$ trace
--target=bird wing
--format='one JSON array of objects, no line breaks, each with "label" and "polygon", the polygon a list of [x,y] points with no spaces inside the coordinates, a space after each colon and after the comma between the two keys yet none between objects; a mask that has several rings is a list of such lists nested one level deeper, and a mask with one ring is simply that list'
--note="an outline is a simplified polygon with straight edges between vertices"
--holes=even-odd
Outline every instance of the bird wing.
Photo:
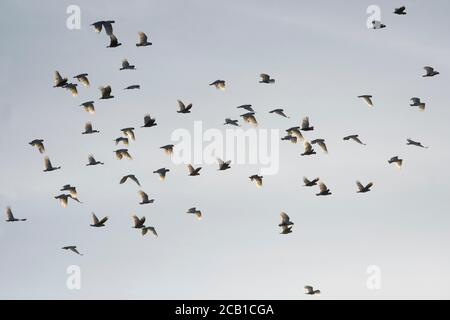
[{"label": "bird wing", "polygon": [[142,201],[143,202],[148,202],[149,198],[147,194],[143,191],[140,191],[138,192],[141,197]]},{"label": "bird wing", "polygon": [[311,182],[308,178],[304,177],[303,176],[303,180],[304,184],[309,184]]},{"label": "bird wing", "polygon": [[138,186],[141,186],[136,176],[132,175],[128,177],[135,182]]},{"label": "bird wing", "polygon": [[102,29],[103,23],[103,21],[99,21],[92,24],[94,26],[95,32],[100,33]]},{"label": "bird wing", "polygon": [[325,153],[328,153],[327,147],[324,141],[320,140],[316,142],[318,143],[318,145],[322,148]]},{"label": "bird wing", "polygon": [[62,81],[63,79],[58,71],[55,71],[54,74],[54,81],[55,85],[56,85]]},{"label": "bird wing", "polygon": [[7,207],[6,210],[6,215],[8,220],[14,220],[14,217],[12,211],[10,207]]},{"label": "bird wing", "polygon": [[147,43],[147,37],[145,33],[144,32],[140,32],[138,33],[139,37],[139,44],[143,44]]},{"label": "bird wing", "polygon": [[281,218],[281,222],[284,224],[289,222],[290,220],[289,216],[284,212],[281,212],[280,214]]},{"label": "bird wing", "polygon": [[92,214],[93,224],[99,224],[99,220],[95,214],[93,212]]},{"label": "bird wing", "polygon": [[89,155],[88,158],[89,164],[92,164],[96,162],[95,158],[91,155]]},{"label": "bird wing", "polygon": [[368,189],[372,187],[373,185],[373,183],[371,182],[367,184],[366,188]]},{"label": "bird wing", "polygon": [[111,22],[103,22],[103,24],[105,31],[108,36],[113,36],[113,28]]},{"label": "bird wing", "polygon": [[301,126],[302,129],[308,128],[309,126],[309,117],[304,117],[306,118],[303,118]]},{"label": "bird wing", "polygon": [[427,73],[428,74],[429,74],[433,73],[434,69],[434,68],[429,66],[425,66],[424,68]]},{"label": "bird wing", "polygon": [[184,111],[186,109],[185,105],[181,100],[177,100],[179,108],[179,111]]},{"label": "bird wing", "polygon": [[360,182],[361,181],[356,181],[357,186],[360,191],[361,191],[365,188],[364,187]]},{"label": "bird wing", "polygon": [[46,169],[48,169],[52,168],[51,162],[49,158],[47,157],[45,157],[44,160],[44,164]]},{"label": "bird wing", "polygon": [[306,293],[312,293],[313,291],[313,287],[311,286],[304,286],[305,292]]},{"label": "bird wing", "polygon": [[190,164],[188,165],[187,166],[190,174],[194,173],[195,171],[194,167]]},{"label": "bird wing", "polygon": [[263,82],[264,81],[269,81],[270,77],[268,74],[266,74],[262,73],[261,75],[260,73],[260,76]]},{"label": "bird wing", "polygon": [[305,141],[304,144],[304,149],[305,153],[308,153],[312,151],[312,145],[307,141]]},{"label": "bird wing", "polygon": [[88,121],[85,125],[85,132],[91,132],[93,128],[92,129],[92,124],[89,122]]},{"label": "bird wing", "polygon": [[110,218],[106,216],[107,217],[102,218],[99,222],[99,224],[103,224]]},{"label": "bird wing", "polygon": [[111,34],[110,37],[110,46],[112,47],[117,45],[118,44],[118,40],[117,37],[113,34]]},{"label": "bird wing", "polygon": [[326,192],[328,188],[327,187],[322,181],[320,184],[319,182],[319,188],[321,192]]}]

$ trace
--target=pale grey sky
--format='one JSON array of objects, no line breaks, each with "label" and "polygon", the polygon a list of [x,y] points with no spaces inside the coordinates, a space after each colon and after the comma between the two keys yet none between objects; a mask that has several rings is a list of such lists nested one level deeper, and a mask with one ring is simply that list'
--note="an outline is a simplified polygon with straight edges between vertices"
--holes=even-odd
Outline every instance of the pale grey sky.
[{"label": "pale grey sky", "polygon": [[[30,219],[26,223],[0,223],[0,298],[63,299],[116,298],[167,299],[304,299],[303,285],[316,285],[323,293],[320,298],[450,298],[449,217],[450,201],[448,127],[449,40],[448,1],[282,1],[126,1],[6,1],[0,2],[1,69],[0,122],[0,147],[4,155],[0,160],[0,208],[10,205],[17,216]],[[299,124],[301,118],[308,115],[316,129],[307,138],[326,138],[330,153],[301,158],[302,146],[280,143],[280,173],[265,177],[263,188],[257,190],[247,177],[258,172],[258,166],[237,165],[225,172],[216,172],[216,166],[204,166],[199,177],[187,177],[185,167],[173,165],[158,147],[170,143],[170,135],[176,128],[192,129],[194,120],[202,120],[204,128],[221,128],[225,117],[237,118],[241,112],[234,107],[248,102],[254,105],[261,128],[285,129]],[[114,141],[124,126],[141,127],[146,112],[157,118],[158,127],[136,130],[137,141],[129,147],[134,161],[118,161],[113,158]],[[51,88],[54,69],[69,77],[86,71],[92,87],[80,89],[77,99],[64,90]],[[94,33],[91,22],[114,18],[114,31],[123,46],[107,50],[107,35]],[[47,151],[54,165],[62,165],[62,171],[43,173],[42,156],[26,143],[36,138],[45,138]],[[156,203],[143,207],[138,205],[137,187],[132,184],[118,185],[121,176],[133,172]],[[82,204],[72,203],[64,210],[53,197],[65,183],[77,186]],[[316,197],[313,190],[300,186],[302,176],[321,176],[333,193],[331,197]],[[143,237],[131,227],[131,213],[147,217],[161,237]],[[384,30],[368,30],[366,8],[372,4],[380,5]],[[82,274],[82,290],[66,289],[66,267],[79,264]],[[80,5],[82,30],[66,29],[66,7],[72,4]],[[370,291],[366,287],[368,265],[381,267],[382,290]],[[295,223],[292,235],[279,235],[279,211],[286,211]],[[110,217],[106,229],[89,228],[91,212]],[[116,99],[99,102],[97,86],[111,84]],[[176,99],[194,103],[191,115],[176,115]],[[375,183],[372,193],[356,194],[355,179]],[[145,31],[154,46],[136,49],[137,31]],[[409,106],[409,98],[419,96],[428,104],[425,113]],[[343,136],[358,132],[368,146],[342,142]],[[270,73],[278,82],[268,87],[257,83],[260,72]],[[436,78],[422,79],[424,65],[432,65],[442,73]],[[81,136],[85,121],[92,121],[100,135]],[[95,99],[97,113],[89,116],[78,104]],[[204,219],[200,222],[184,212],[193,205],[203,210]],[[212,80],[226,79],[228,89],[223,93],[208,86]],[[355,96],[372,93],[376,107],[369,109]],[[387,164],[387,160],[397,154],[405,160],[401,171]],[[104,167],[85,167],[89,152],[105,163]],[[172,169],[162,184],[152,172],[162,166]],[[292,118],[285,119],[267,113],[272,107],[283,107]],[[118,71],[123,57],[136,65],[137,71]],[[432,147],[424,150],[404,145],[410,137]],[[76,256],[59,248],[74,243],[85,256]],[[135,82],[143,86],[139,92],[125,92],[120,89]],[[407,16],[392,15],[393,8],[406,4]]]}]

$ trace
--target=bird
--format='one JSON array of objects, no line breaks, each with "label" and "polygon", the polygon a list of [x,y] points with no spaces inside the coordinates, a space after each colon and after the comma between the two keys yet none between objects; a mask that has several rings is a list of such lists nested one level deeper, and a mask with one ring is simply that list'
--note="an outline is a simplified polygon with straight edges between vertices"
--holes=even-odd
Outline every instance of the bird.
[{"label": "bird", "polygon": [[330,195],[332,194],[325,184],[322,182],[320,182],[319,185],[319,193],[316,193],[316,196],[323,196]]},{"label": "bird", "polygon": [[292,233],[292,226],[282,226],[282,232],[281,230],[280,234],[287,234]]},{"label": "bird", "polygon": [[147,128],[152,127],[157,125],[156,120],[155,118],[150,118],[152,117],[148,114],[147,113],[144,117],[144,125],[140,127],[143,128]]},{"label": "bird", "polygon": [[79,255],[83,256],[83,254],[82,254],[78,251],[76,246],[66,246],[61,248],[64,250],[69,250]]},{"label": "bird", "polygon": [[189,172],[189,176],[198,176],[200,175],[199,172],[202,168],[202,167],[195,168],[190,164],[188,164],[187,167]]},{"label": "bird", "polygon": [[373,107],[372,95],[361,95],[359,96],[358,97],[358,98],[362,98],[369,107]]},{"label": "bird", "polygon": [[225,125],[241,126],[238,124],[238,120],[233,120],[229,118],[226,118],[224,124]]},{"label": "bird", "polygon": [[169,169],[164,168],[160,168],[160,169],[153,171],[153,173],[157,173],[158,174],[161,181],[165,180],[166,174],[166,173],[170,171]]},{"label": "bird", "polygon": [[140,85],[134,84],[136,85],[131,85],[124,88],[124,90],[127,90],[140,89]]},{"label": "bird", "polygon": [[154,227],[150,226],[151,227],[145,227],[141,228],[141,232],[142,236],[146,235],[149,230],[154,236],[158,237],[158,235]]},{"label": "bird", "polygon": [[59,166],[57,167],[53,167],[49,158],[50,157],[45,157],[44,160],[44,165],[45,169],[42,171],[47,172],[58,170],[62,168]]},{"label": "bird", "polygon": [[280,215],[281,219],[281,223],[277,226],[281,227],[285,227],[294,225],[294,224],[290,219],[290,218],[285,212],[281,212]]},{"label": "bird", "polygon": [[96,213],[92,213],[92,215],[93,223],[89,225],[92,227],[103,227],[105,226],[105,222],[109,219],[108,218],[107,216],[99,220],[95,214]]},{"label": "bird", "polygon": [[138,38],[138,43],[136,43],[136,46],[138,47],[149,46],[153,44],[150,42],[148,42],[147,35],[143,32],[138,32],[139,40]]},{"label": "bird", "polygon": [[396,7],[393,13],[399,15],[405,15],[407,14],[405,10],[406,10],[406,7],[404,6],[398,8],[397,9]]},{"label": "bird", "polygon": [[413,97],[409,100],[411,100],[410,106],[413,107],[419,107],[419,110],[424,112],[426,104],[420,100],[421,99],[417,97]]},{"label": "bird", "polygon": [[104,86],[99,87],[99,89],[101,93],[101,95],[99,99],[110,99],[115,97],[111,95],[111,92],[112,90],[110,85],[108,85],[103,87]]},{"label": "bird", "polygon": [[129,139],[125,137],[119,137],[114,140],[116,145],[117,145],[121,142],[126,146],[130,145],[129,144]]},{"label": "bird", "polygon": [[135,66],[134,65],[130,65],[130,64],[127,59],[123,59],[122,62],[122,67],[118,70],[136,70]]},{"label": "bird", "polygon": [[258,125],[258,123],[254,115],[256,114],[253,112],[250,112],[240,115],[243,119],[246,122],[250,124],[255,127],[259,126]]},{"label": "bird", "polygon": [[373,29],[381,29],[386,28],[386,25],[377,20],[374,20],[372,21]]},{"label": "bird", "polygon": [[259,83],[263,83],[270,84],[275,82],[275,79],[271,78],[270,75],[262,73],[261,75],[260,73],[260,78],[261,78],[259,82]]},{"label": "bird", "polygon": [[126,175],[122,177],[119,183],[122,184],[123,184],[129,179],[133,181],[140,187],[141,185],[137,178],[134,174],[128,174],[130,175]]},{"label": "bird", "polygon": [[309,142],[305,140],[304,143],[304,151],[301,155],[301,156],[310,155],[316,154],[316,153],[312,146]]},{"label": "bird", "polygon": [[396,156],[392,157],[392,158],[388,160],[389,165],[390,164],[394,163],[398,168],[401,168],[403,163],[403,159],[401,159],[397,156]]},{"label": "bird", "polygon": [[291,118],[289,117],[285,114],[283,109],[279,108],[275,109],[272,110],[268,112],[270,113],[274,113],[281,116],[287,118]]},{"label": "bird", "polygon": [[311,144],[318,144],[322,149],[325,153],[328,153],[327,146],[326,147],[325,140],[323,139],[313,139],[315,140],[311,140]]},{"label": "bird", "polygon": [[423,146],[421,142],[418,142],[413,140],[409,138],[407,140],[407,145],[412,145],[423,148],[428,148],[427,146]]},{"label": "bird", "polygon": [[68,80],[66,77],[64,79],[57,70],[56,72],[55,70],[54,75],[54,86],[52,87],[62,87],[66,85]]},{"label": "bird", "polygon": [[343,138],[344,141],[352,140],[362,145],[366,145],[366,144],[362,142],[359,138],[359,135],[355,134],[356,135],[350,135]]},{"label": "bird", "polygon": [[81,203],[82,202],[77,199],[79,198],[74,197],[70,194],[60,194],[60,195],[53,197],[58,200],[59,200],[60,204],[63,208],[66,208],[68,204],[68,200],[71,199],[79,203]]},{"label": "bird", "polygon": [[292,142],[290,143],[296,144],[298,139],[297,137],[289,135],[287,135],[283,137],[282,136],[281,140],[286,141],[286,140]]},{"label": "bird", "polygon": [[132,160],[132,156],[129,154],[128,149],[119,149],[114,151],[115,155],[116,153],[116,157],[118,160],[122,160],[124,158],[128,158],[126,159]]},{"label": "bird", "polygon": [[292,127],[285,130],[288,134],[289,135],[295,137],[300,141],[303,141],[304,139],[304,138],[300,130],[300,127],[296,126],[298,127]]},{"label": "bird", "polygon": [[110,44],[106,47],[109,48],[113,48],[117,47],[121,45],[121,43],[119,43],[117,38],[114,34],[110,34],[112,35],[109,35],[110,39]]},{"label": "bird", "polygon": [[211,86],[215,86],[215,88],[223,91],[224,89],[225,91],[225,80],[217,80],[209,84]]},{"label": "bird", "polygon": [[42,139],[35,139],[30,142],[29,141],[29,146],[30,145],[37,148],[40,153],[43,154],[45,152],[45,148],[43,142],[45,141]]},{"label": "bird", "polygon": [[139,203],[140,205],[153,203],[154,201],[154,199],[149,199],[149,198],[148,194],[141,190],[137,192],[139,193],[137,194],[139,194],[141,198],[141,202]]},{"label": "bird", "polygon": [[132,227],[132,228],[141,229],[145,227],[144,224],[146,219],[144,215],[142,218],[138,218],[134,213],[132,216],[134,224]]},{"label": "bird", "polygon": [[26,218],[22,219],[15,218],[12,212],[11,206],[10,208],[9,205],[6,209],[6,213],[7,219],[4,221],[9,222],[19,222],[28,220]]},{"label": "bird", "polygon": [[68,191],[70,195],[71,195],[73,199],[78,199],[78,196],[77,191],[75,186],[71,186],[70,184],[66,184],[59,190],[62,191]]},{"label": "bird", "polygon": [[188,113],[192,112],[190,110],[192,107],[192,103],[191,103],[186,106],[185,105],[181,100],[177,100],[179,109],[177,112],[178,113]]},{"label": "bird", "polygon": [[256,174],[249,177],[249,178],[252,182],[256,182],[255,183],[258,188],[261,187],[262,187],[263,181],[263,176],[260,176]]},{"label": "bird", "polygon": [[78,84],[69,83],[67,83],[62,86],[71,93],[73,97],[77,97],[78,96],[77,85]]},{"label": "bird", "polygon": [[89,155],[88,158],[88,164],[86,164],[86,166],[103,165],[104,165],[104,163],[99,161],[96,161],[93,155]]},{"label": "bird", "polygon": [[226,170],[232,168],[230,167],[231,161],[227,161],[225,162],[222,160],[218,158],[217,160],[219,165],[219,169],[217,170],[221,171]]},{"label": "bird", "polygon": [[89,101],[85,102],[79,105],[85,108],[84,109],[84,110],[89,113],[91,114],[95,114],[95,112],[94,101]]},{"label": "bird", "polygon": [[88,74],[86,73],[81,73],[83,74],[76,75],[74,78],[78,80],[84,87],[89,87],[90,85],[88,78],[87,79]]},{"label": "bird", "polygon": [[250,112],[255,112],[254,109],[253,109],[251,104],[243,104],[245,105],[241,105],[236,108],[240,109],[244,109]]},{"label": "bird", "polygon": [[190,214],[195,214],[198,220],[202,219],[202,213],[201,211],[196,209],[196,207],[194,207],[189,209],[188,209],[187,213]]},{"label": "bird", "polygon": [[135,135],[134,130],[136,129],[132,127],[129,127],[121,129],[123,135],[128,138],[132,140],[130,141],[135,141]]},{"label": "bird", "polygon": [[316,178],[310,181],[308,178],[304,177],[303,178],[304,186],[311,187],[317,185],[317,183],[319,180],[319,178]]},{"label": "bird", "polygon": [[421,77],[432,77],[440,74],[439,72],[435,71],[433,67],[427,66],[424,67],[424,68],[426,72],[426,74]]},{"label": "bird", "polygon": [[310,131],[314,130],[314,127],[312,126],[310,126],[309,119],[309,117],[304,117],[301,124],[300,129],[300,130],[305,131]]},{"label": "bird", "polygon": [[370,189],[373,185],[373,183],[371,182],[366,185],[367,186],[361,185],[363,184],[359,181],[356,181],[356,182],[358,189],[357,193],[365,193],[371,191]]},{"label": "bird", "polygon": [[305,291],[305,294],[310,295],[317,295],[321,293],[320,290],[314,290],[312,286],[306,286],[304,287]]},{"label": "bird", "polygon": [[95,130],[93,130],[92,124],[91,122],[87,122],[85,125],[85,131],[81,133],[84,134],[89,134],[98,133],[101,131]]},{"label": "bird", "polygon": [[103,26],[107,35],[112,35],[113,33],[113,31],[112,24],[116,22],[113,20],[108,20],[104,21],[98,21],[91,24],[91,26],[94,26],[95,32],[100,33],[102,30],[102,28]]},{"label": "bird", "polygon": [[160,149],[163,149],[166,154],[170,156],[171,155],[173,154],[173,150],[174,146],[173,144],[169,144],[167,145],[161,146]]}]

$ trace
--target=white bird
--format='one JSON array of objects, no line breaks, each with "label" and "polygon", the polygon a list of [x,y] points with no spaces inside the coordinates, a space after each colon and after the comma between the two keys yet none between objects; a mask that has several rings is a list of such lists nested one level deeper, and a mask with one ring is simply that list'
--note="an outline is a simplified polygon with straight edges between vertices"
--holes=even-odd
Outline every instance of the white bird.
[{"label": "white bird", "polygon": [[99,33],[102,31],[102,27],[104,27],[106,34],[109,36],[113,34],[113,31],[112,24],[116,22],[113,20],[107,20],[105,21],[98,21],[91,24],[91,26],[94,26],[95,32]]},{"label": "white bird", "polygon": [[88,74],[86,73],[81,73],[83,74],[76,75],[74,78],[78,80],[84,87],[89,87],[90,85],[88,78],[87,79]]},{"label": "white bird", "polygon": [[60,204],[63,208],[66,208],[68,205],[68,199],[71,199],[79,203],[81,203],[81,201],[77,200],[79,199],[75,197],[70,194],[60,194],[60,195],[53,197],[58,200],[59,200]]},{"label": "white bird", "polygon": [[115,154],[117,159],[120,160],[124,159],[122,158],[128,158],[126,159],[132,160],[132,156],[129,154],[128,149],[119,149],[114,151]]},{"label": "white bird", "polygon": [[77,97],[78,96],[77,85],[77,84],[70,83],[66,83],[66,84],[62,86],[69,91],[72,95],[73,97]]},{"label": "white bird", "polygon": [[152,45],[152,43],[148,41],[147,35],[143,32],[138,32],[139,40],[138,38],[138,43],[136,43],[136,45],[137,47],[148,46]]},{"label": "white bird", "polygon": [[209,84],[211,86],[215,86],[216,89],[223,91],[225,90],[225,80],[217,80]]},{"label": "white bird", "polygon": [[286,129],[286,131],[290,136],[295,137],[299,140],[297,141],[303,141],[304,139],[304,138],[300,130],[300,128],[298,125],[297,127],[293,127]]},{"label": "white bird", "polygon": [[130,127],[126,128],[121,129],[122,132],[124,136],[125,137],[129,138],[131,141],[135,141],[135,136],[134,129],[136,128]]},{"label": "white bird", "polygon": [[325,140],[323,139],[315,139],[311,141],[311,144],[318,144],[322,149],[325,153],[328,153],[327,147],[325,143]]},{"label": "white bird", "polygon": [[305,140],[304,143],[304,151],[301,155],[301,156],[310,155],[316,154],[316,153],[312,146],[309,142]]},{"label": "white bird", "polygon": [[85,102],[79,105],[83,107],[84,107],[84,109],[87,113],[91,114],[95,114],[95,112],[94,101],[89,101]]},{"label": "white bird", "polygon": [[390,164],[394,163],[398,168],[401,168],[403,163],[403,159],[401,159],[397,156],[396,156],[392,157],[392,158],[388,160],[389,165]]},{"label": "white bird", "polygon": [[316,178],[312,180],[307,179],[309,178],[303,177],[304,186],[311,187],[317,185],[317,183],[319,180],[319,178]]},{"label": "white bird", "polygon": [[310,131],[314,130],[314,126],[310,126],[309,117],[304,117],[301,124],[300,129],[300,130],[305,131]]},{"label": "white bird", "polygon": [[373,107],[372,95],[361,95],[357,97],[360,98],[364,100],[366,104],[370,107]]},{"label": "white bird", "polygon": [[78,199],[78,197],[77,190],[75,186],[71,186],[70,184],[66,184],[59,190],[62,191],[68,191],[72,198]]},{"label": "white bird", "polygon": [[166,145],[159,148],[162,149],[163,149],[166,154],[170,156],[171,155],[173,154],[173,150],[174,146],[173,144],[168,144],[170,145]]},{"label": "white bird", "polygon": [[190,214],[195,214],[198,220],[201,220],[202,218],[202,213],[199,209],[198,211],[195,207],[188,209],[187,213]]},{"label": "white bird", "polygon": [[12,212],[11,207],[8,206],[6,209],[6,212],[7,220],[4,221],[9,222],[16,222],[25,221],[28,219],[24,218],[26,219],[21,219],[15,218]]},{"label": "white bird", "polygon": [[319,185],[319,193],[316,193],[316,196],[325,196],[330,195],[332,194],[325,184],[322,182],[320,182]]},{"label": "white bird", "polygon": [[250,124],[254,127],[257,127],[258,125],[258,123],[254,115],[256,114],[253,112],[250,112],[240,115],[243,119],[246,122]]},{"label": "white bird", "polygon": [[93,130],[93,127],[91,122],[87,122],[85,125],[85,131],[81,133],[84,134],[89,134],[98,133],[101,131],[95,130]]}]

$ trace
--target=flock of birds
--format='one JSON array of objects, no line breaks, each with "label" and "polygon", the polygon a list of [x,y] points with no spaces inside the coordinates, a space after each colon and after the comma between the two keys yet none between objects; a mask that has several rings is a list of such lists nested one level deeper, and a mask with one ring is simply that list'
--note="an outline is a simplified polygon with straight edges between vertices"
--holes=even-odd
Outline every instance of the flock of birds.
[{"label": "flock of birds", "polygon": [[[300,125],[286,129],[286,135],[280,139],[294,143],[303,142],[304,150],[301,156],[309,156],[317,154],[313,146],[318,145],[324,153],[329,153],[325,139],[316,139],[309,141],[302,135],[307,132],[314,131],[314,126],[312,126],[308,117],[304,117]],[[116,145],[122,144],[124,147],[113,151],[118,160],[127,159],[133,159],[127,148],[131,142],[135,141],[135,127],[120,128],[122,135],[114,140]],[[121,45],[113,31],[114,20],[98,21],[92,24],[96,32],[100,33],[103,28],[110,41],[108,48],[114,48]],[[62,193],[54,197],[60,202],[62,207],[67,207],[69,201],[79,202],[76,186],[68,184],[59,189]],[[62,77],[59,71],[54,72],[54,88],[66,88],[74,97],[78,95],[78,84],[69,82],[67,77]],[[333,194],[325,183],[318,178],[310,179],[303,177],[304,187],[318,186],[319,189],[315,196],[328,196]],[[139,217],[133,214],[132,228],[139,229],[142,235],[149,233],[158,236],[155,227],[146,225],[146,216]],[[240,115],[245,122],[257,128],[256,112],[250,104],[237,106],[237,108],[246,112]],[[286,212],[281,212],[280,233],[284,235],[291,233],[294,223]],[[97,228],[105,227],[108,220],[107,216],[100,219],[92,212],[92,222],[89,226]],[[192,103],[187,104],[177,99],[178,105],[177,113],[184,114],[190,113],[193,107]],[[100,99],[113,99],[112,90],[110,84],[100,88]],[[373,186],[372,182],[365,184],[356,180],[357,193],[368,193]],[[144,32],[139,32],[136,47],[152,46]],[[89,88],[90,84],[87,73],[82,73],[72,77],[85,87]],[[44,159],[44,172],[60,170],[62,166],[54,166],[47,155]],[[44,139],[36,139],[28,143],[32,146],[36,147],[41,154],[45,153]],[[119,184],[123,184],[130,180],[141,188],[139,180],[133,173],[120,178]],[[28,219],[14,217],[11,207],[6,207],[7,222],[22,222]],[[144,122],[141,128],[149,128],[157,126],[156,120],[147,114],[144,118]],[[152,203],[156,200],[150,198],[148,194],[141,190],[138,193],[141,200],[139,204],[143,205]],[[425,103],[417,97],[412,97],[410,106],[425,111]],[[352,141],[361,145],[366,145],[357,134],[342,137],[344,141]],[[267,74],[260,74],[260,84],[274,84],[276,80]],[[255,174],[249,177],[250,181],[255,183],[258,188],[263,186],[263,176]],[[231,161],[224,161],[218,158],[218,170],[224,171],[231,168]],[[226,80],[217,80],[209,84],[219,90],[226,90]],[[95,113],[94,101],[87,101],[80,105],[89,113]],[[101,133],[94,129],[91,122],[86,122],[83,135]],[[439,72],[427,65],[423,77],[433,77],[439,75]],[[195,168],[190,163],[187,167],[189,176],[199,176],[201,167]],[[372,95],[366,94],[358,96],[370,107],[374,107]],[[169,169],[163,167],[152,172],[158,175],[161,180],[165,179]],[[95,159],[94,155],[89,155],[87,166],[105,165],[104,163]],[[401,167],[404,160],[394,155],[387,163]],[[194,207],[187,210],[188,214],[195,215],[198,220],[202,218],[202,211]],[[168,155],[172,155],[175,145],[170,144],[159,147]],[[268,112],[285,118],[289,118],[283,109],[277,108]],[[120,70],[134,70],[137,68],[124,59]],[[238,119],[226,118],[223,125],[240,126]],[[305,293],[311,295],[319,294],[321,290],[316,290],[311,286],[305,286]],[[422,143],[408,138],[406,144],[427,149]],[[75,245],[69,245],[61,248],[82,255]],[[398,15],[406,15],[406,7],[395,8],[394,13]],[[374,29],[379,29],[387,27],[379,21],[373,21]],[[140,89],[138,84],[123,88],[127,90]]]}]

